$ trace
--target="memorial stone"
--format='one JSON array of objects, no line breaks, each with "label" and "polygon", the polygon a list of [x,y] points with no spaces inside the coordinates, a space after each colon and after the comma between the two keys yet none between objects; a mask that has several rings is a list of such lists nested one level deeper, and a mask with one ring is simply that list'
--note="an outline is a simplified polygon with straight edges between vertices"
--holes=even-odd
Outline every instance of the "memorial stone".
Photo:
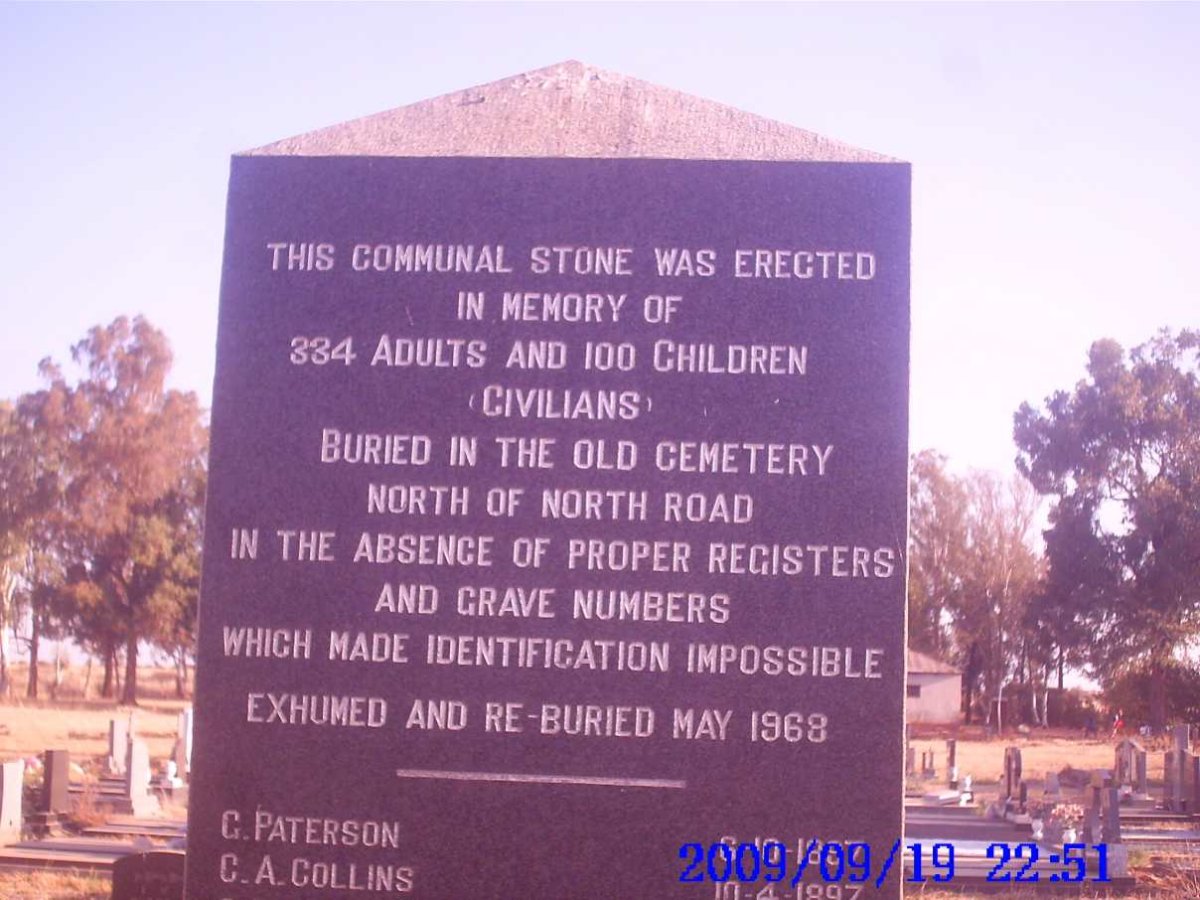
[{"label": "memorial stone", "polygon": [[177,731],[181,749],[176,758],[179,769],[179,777],[186,779],[187,773],[190,769],[193,741],[194,710],[191,706],[179,713],[177,725]]},{"label": "memorial stone", "polygon": [[1004,758],[1004,782],[1005,798],[1010,799],[1018,794],[1022,781],[1022,765],[1020,748],[1015,746],[1006,747]]},{"label": "memorial stone", "polygon": [[1173,736],[1174,746],[1177,751],[1187,751],[1190,747],[1190,736],[1191,732],[1190,725],[1186,724],[1176,724],[1173,729]]},{"label": "memorial stone", "polygon": [[1089,788],[1090,805],[1094,808],[1099,809],[1102,807],[1104,800],[1104,791],[1106,787],[1106,778],[1104,772],[1097,770],[1093,770],[1090,777]]},{"label": "memorial stone", "polygon": [[[188,896],[301,900],[337,876],[432,900],[713,897],[714,885],[690,883],[693,848],[703,872],[712,845],[780,841],[792,870],[811,841],[867,841],[883,855],[902,836],[909,212],[908,165],[706,102],[577,64],[565,64],[268,146],[232,160],[214,392],[189,830]],[[332,828],[333,842],[286,838],[296,817]],[[902,876],[863,886],[860,899],[899,898]],[[814,865],[796,890],[826,887]],[[768,887],[764,876],[730,895],[752,896]]]},{"label": "memorial stone", "polygon": [[1200,781],[1198,781],[1200,757],[1188,751],[1181,753],[1181,788],[1182,812],[1194,814],[1198,811],[1197,802],[1197,795],[1200,790]]},{"label": "memorial stone", "polygon": [[1147,752],[1143,749],[1137,752],[1135,756],[1135,792],[1139,798],[1144,798],[1148,796],[1148,761]]},{"label": "memorial stone", "polygon": [[186,774],[188,770],[188,761],[185,742],[181,736],[175,742],[172,748],[170,777],[172,786],[176,786],[186,781]]},{"label": "memorial stone", "polygon": [[1163,783],[1164,799],[1164,807],[1168,810],[1174,812],[1183,812],[1182,769],[1182,752],[1177,750],[1167,750],[1164,755],[1164,779]]},{"label": "memorial stone", "polygon": [[23,780],[25,764],[23,760],[14,760],[0,763],[0,845],[19,840],[21,836],[23,819]]},{"label": "memorial stone", "polygon": [[185,852],[180,850],[156,850],[123,856],[114,862],[112,869],[112,887],[111,900],[182,900],[184,887]]},{"label": "memorial stone", "polygon": [[70,755],[68,750],[47,750],[43,755],[43,786],[39,806],[39,812],[56,815],[70,811],[69,785]]},{"label": "memorial stone", "polygon": [[1115,784],[1119,787],[1130,786],[1134,783],[1135,777],[1136,760],[1139,752],[1144,752],[1143,748],[1137,741],[1130,739],[1124,739],[1115,747],[1113,776]]},{"label": "memorial stone", "polygon": [[111,774],[118,775],[124,775],[126,771],[125,765],[126,761],[127,745],[130,733],[128,720],[117,718],[112,718],[109,723],[108,760],[108,767]]},{"label": "memorial stone", "polygon": [[150,793],[150,784],[152,775],[148,747],[142,739],[132,739],[128,743],[126,782],[127,797],[131,804],[133,816],[147,816],[159,810],[158,799]]},{"label": "memorial stone", "polygon": [[1106,843],[1115,844],[1121,842],[1120,814],[1120,789],[1115,787],[1105,788],[1105,800],[1102,817],[1103,839]]}]

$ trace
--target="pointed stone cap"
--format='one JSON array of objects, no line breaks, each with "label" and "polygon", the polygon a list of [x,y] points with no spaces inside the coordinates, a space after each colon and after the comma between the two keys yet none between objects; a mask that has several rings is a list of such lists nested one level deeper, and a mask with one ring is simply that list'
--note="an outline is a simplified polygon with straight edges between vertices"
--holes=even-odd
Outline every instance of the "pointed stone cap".
[{"label": "pointed stone cap", "polygon": [[573,61],[569,61],[300,135],[248,151],[245,155],[448,157],[458,156],[491,157],[642,158],[894,162],[893,158],[837,142],[804,130],[694,96]]}]

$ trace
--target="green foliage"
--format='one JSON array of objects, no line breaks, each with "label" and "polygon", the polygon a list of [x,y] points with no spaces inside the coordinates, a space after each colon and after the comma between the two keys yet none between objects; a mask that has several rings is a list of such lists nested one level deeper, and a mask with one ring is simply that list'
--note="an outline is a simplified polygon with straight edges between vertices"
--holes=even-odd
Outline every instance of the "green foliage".
[{"label": "green foliage", "polygon": [[914,456],[911,467],[909,564],[910,646],[959,663],[968,697],[968,713],[974,693],[982,693],[985,709],[1001,696],[1004,686],[1028,666],[1029,636],[1024,627],[1026,609],[1040,581],[1039,560],[1029,541],[1036,507],[1031,489],[1021,480],[1005,480],[992,473],[974,471],[962,477],[948,471],[945,458],[928,450]]},{"label": "green foliage", "polygon": [[909,588],[909,647],[945,660],[951,652],[951,635],[943,614],[960,606],[965,585],[963,569],[969,500],[965,486],[946,470],[946,459],[930,449],[913,456],[910,471]]},{"label": "green foliage", "polygon": [[1092,696],[1078,689],[1062,690],[1049,690],[1048,703],[1048,714],[1050,719],[1056,726],[1083,729],[1090,715],[1097,728],[1097,734],[1105,735],[1106,720],[1104,716],[1096,707]]},{"label": "green foliage", "polygon": [[1060,391],[1049,397],[1041,410],[1024,403],[1015,416],[1014,437],[1020,452],[1017,463],[1040,493],[1055,499],[1045,542],[1050,574],[1042,603],[1042,620],[1064,640],[1087,635],[1083,650],[1091,667],[1109,687],[1127,670],[1150,672],[1153,697],[1152,724],[1161,725],[1166,712],[1165,676],[1181,652],[1200,634],[1200,377],[1198,373],[1200,334],[1183,330],[1175,335],[1164,332],[1127,354],[1112,340],[1096,341],[1089,353],[1086,378],[1070,392]]},{"label": "green foliage", "polygon": [[1169,721],[1200,722],[1200,670],[1182,663],[1172,662],[1159,671],[1144,669],[1130,670],[1117,677],[1104,693],[1109,708],[1122,710],[1125,722],[1131,728],[1136,728],[1139,724],[1151,722],[1153,713],[1150,700],[1154,693],[1154,681],[1162,678]]},{"label": "green foliage", "polygon": [[94,327],[71,351],[80,375],[72,384],[61,367],[47,360],[40,366],[47,387],[19,399],[12,455],[24,462],[5,468],[7,431],[0,417],[0,478],[11,468],[12,499],[0,513],[0,536],[24,548],[22,578],[32,615],[31,652],[36,655],[37,636],[59,625],[105,659],[106,689],[111,686],[118,646],[126,647],[125,703],[136,702],[137,645],[143,638],[153,639],[173,653],[193,639],[204,485],[205,423],[196,396],[164,388],[172,359],[165,336],[142,318],[119,318],[106,327]]}]

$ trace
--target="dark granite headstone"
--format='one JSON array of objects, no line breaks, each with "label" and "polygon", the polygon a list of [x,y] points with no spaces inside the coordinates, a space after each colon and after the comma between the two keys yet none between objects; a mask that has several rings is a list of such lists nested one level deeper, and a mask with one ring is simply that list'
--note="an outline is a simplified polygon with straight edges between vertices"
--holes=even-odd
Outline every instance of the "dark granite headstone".
[{"label": "dark granite headstone", "polygon": [[1116,844],[1121,842],[1120,812],[1120,789],[1115,787],[1105,788],[1102,824],[1103,828],[1103,840],[1110,844]]},{"label": "dark granite headstone", "polygon": [[1191,736],[1191,728],[1189,724],[1184,723],[1175,725],[1172,732],[1172,736],[1174,744],[1174,748],[1179,751],[1186,751],[1190,748]]},{"label": "dark granite headstone", "polygon": [[1175,812],[1181,812],[1183,805],[1181,766],[1182,752],[1177,750],[1166,750],[1164,754],[1163,803],[1165,809]]},{"label": "dark granite headstone", "polygon": [[[335,888],[428,897],[432,900],[712,897],[714,885],[682,882],[693,842],[705,860],[712,844],[783,843],[791,872],[812,842],[867,841],[881,864],[901,837],[907,440],[909,167],[864,154],[762,158],[773,131],[754,119],[760,158],[467,158],[471,144],[447,143],[449,157],[406,158],[370,142],[396,132],[388,118],[338,128],[232,161],[214,398],[189,833],[189,897],[298,900]],[[507,117],[517,141],[531,127],[580,140],[581,156],[664,156],[656,139],[625,146],[701,102],[579,66],[466,92],[435,108],[448,116]],[[736,140],[747,116],[726,109],[720,134],[675,134],[679,157],[690,140]],[[900,897],[900,864],[879,889],[867,884],[860,900]],[[766,890],[765,872],[739,896]]]},{"label": "dark granite headstone", "polygon": [[1200,756],[1185,750],[1181,755],[1181,788],[1183,807],[1183,811],[1195,815],[1200,809]]},{"label": "dark granite headstone", "polygon": [[121,857],[112,866],[112,889],[111,900],[182,900],[184,887],[185,852],[181,850],[158,850]]},{"label": "dark granite headstone", "polygon": [[43,786],[40,798],[39,812],[58,814],[70,811],[69,785],[70,755],[68,750],[46,750],[43,755]]},{"label": "dark granite headstone", "polygon": [[1022,759],[1020,747],[1010,746],[1005,749],[1004,760],[1004,789],[1006,798],[1012,798],[1018,794],[1022,783]]}]

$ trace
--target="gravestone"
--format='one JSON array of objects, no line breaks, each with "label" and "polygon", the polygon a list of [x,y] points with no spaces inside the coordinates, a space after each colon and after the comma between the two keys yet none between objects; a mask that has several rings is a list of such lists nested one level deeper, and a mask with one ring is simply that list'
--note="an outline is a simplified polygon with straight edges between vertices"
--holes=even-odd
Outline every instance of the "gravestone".
[{"label": "gravestone", "polygon": [[927,778],[932,778],[936,776],[936,765],[934,750],[931,749],[923,751],[921,757],[922,777]]},{"label": "gravestone", "polygon": [[1148,761],[1147,752],[1143,749],[1136,753],[1135,758],[1135,794],[1140,799],[1148,798]]},{"label": "gravestone", "polygon": [[[908,166],[710,103],[577,64],[565,64],[297,138],[233,158],[214,390],[189,830],[189,896],[297,900],[336,877],[429,898],[712,897],[714,887],[683,883],[687,846],[780,841],[794,865],[813,841],[869,841],[884,858],[902,830],[909,211]],[[900,897],[898,876],[864,889],[861,900]],[[335,839],[312,842],[302,822]]]},{"label": "gravestone", "polygon": [[1022,761],[1020,748],[1015,746],[1005,748],[1004,761],[1004,795],[1006,799],[1010,799],[1018,795],[1022,782]]},{"label": "gravestone", "polygon": [[194,709],[189,707],[179,713],[177,724],[177,731],[180,748],[175,757],[179,770],[178,775],[186,780],[187,773],[190,768],[193,742]]},{"label": "gravestone", "polygon": [[1057,772],[1047,772],[1044,779],[1043,790],[1043,794],[1046,801],[1054,803],[1061,802],[1062,798],[1062,793],[1059,775]]},{"label": "gravestone", "polygon": [[1085,808],[1081,828],[1080,841],[1086,844],[1100,842],[1102,825],[1100,809],[1093,805],[1089,805]]},{"label": "gravestone", "polygon": [[185,742],[182,738],[177,738],[173,746],[170,762],[171,770],[169,774],[172,786],[176,787],[186,782],[186,775],[188,768],[188,759]]},{"label": "gravestone", "polygon": [[1183,812],[1185,804],[1183,791],[1182,774],[1183,756],[1185,751],[1169,750],[1164,753],[1164,770],[1163,793],[1164,807],[1168,810],[1174,812]]},{"label": "gravestone", "polygon": [[46,750],[43,755],[43,788],[40,796],[38,812],[57,815],[70,811],[69,785],[70,763],[70,755],[68,750]]},{"label": "gravestone", "polygon": [[1103,840],[1110,844],[1116,844],[1121,842],[1120,814],[1120,789],[1115,787],[1105,788],[1104,804],[1102,816]]},{"label": "gravestone", "polygon": [[184,888],[185,851],[179,850],[156,850],[128,855],[115,860],[112,869],[112,887],[111,900],[182,900]]},{"label": "gravestone", "polygon": [[950,788],[954,789],[958,788],[957,743],[956,739],[952,738],[946,740],[947,748],[947,774],[948,784]]},{"label": "gravestone", "polygon": [[1108,785],[1108,780],[1104,772],[1100,770],[1093,770],[1090,777],[1089,790],[1090,805],[1096,809],[1100,809],[1104,803],[1105,791]]},{"label": "gravestone", "polygon": [[150,793],[150,784],[152,775],[148,747],[143,740],[134,738],[128,742],[125,785],[127,798],[132,808],[132,815],[140,817],[152,815],[160,809],[160,805],[156,797]]},{"label": "gravestone", "polygon": [[109,772],[115,775],[124,775],[125,771],[127,747],[130,733],[128,720],[120,718],[112,718],[109,724],[108,753],[107,761]]},{"label": "gravestone", "polygon": [[1178,724],[1173,727],[1172,735],[1174,744],[1174,748],[1178,751],[1186,751],[1190,749],[1191,733],[1190,725],[1186,724]]},{"label": "gravestone", "polygon": [[1197,798],[1200,792],[1200,757],[1188,751],[1184,751],[1181,755],[1181,767],[1180,790],[1182,805],[1181,811],[1194,814],[1200,809],[1197,805]]},{"label": "gravestone", "polygon": [[13,760],[0,763],[0,845],[20,840],[23,820],[23,780],[25,764],[23,760]]},{"label": "gravestone", "polygon": [[1144,749],[1140,743],[1132,739],[1124,739],[1115,747],[1113,776],[1114,782],[1117,787],[1133,786],[1136,778],[1136,766],[1138,754],[1144,753]]}]

